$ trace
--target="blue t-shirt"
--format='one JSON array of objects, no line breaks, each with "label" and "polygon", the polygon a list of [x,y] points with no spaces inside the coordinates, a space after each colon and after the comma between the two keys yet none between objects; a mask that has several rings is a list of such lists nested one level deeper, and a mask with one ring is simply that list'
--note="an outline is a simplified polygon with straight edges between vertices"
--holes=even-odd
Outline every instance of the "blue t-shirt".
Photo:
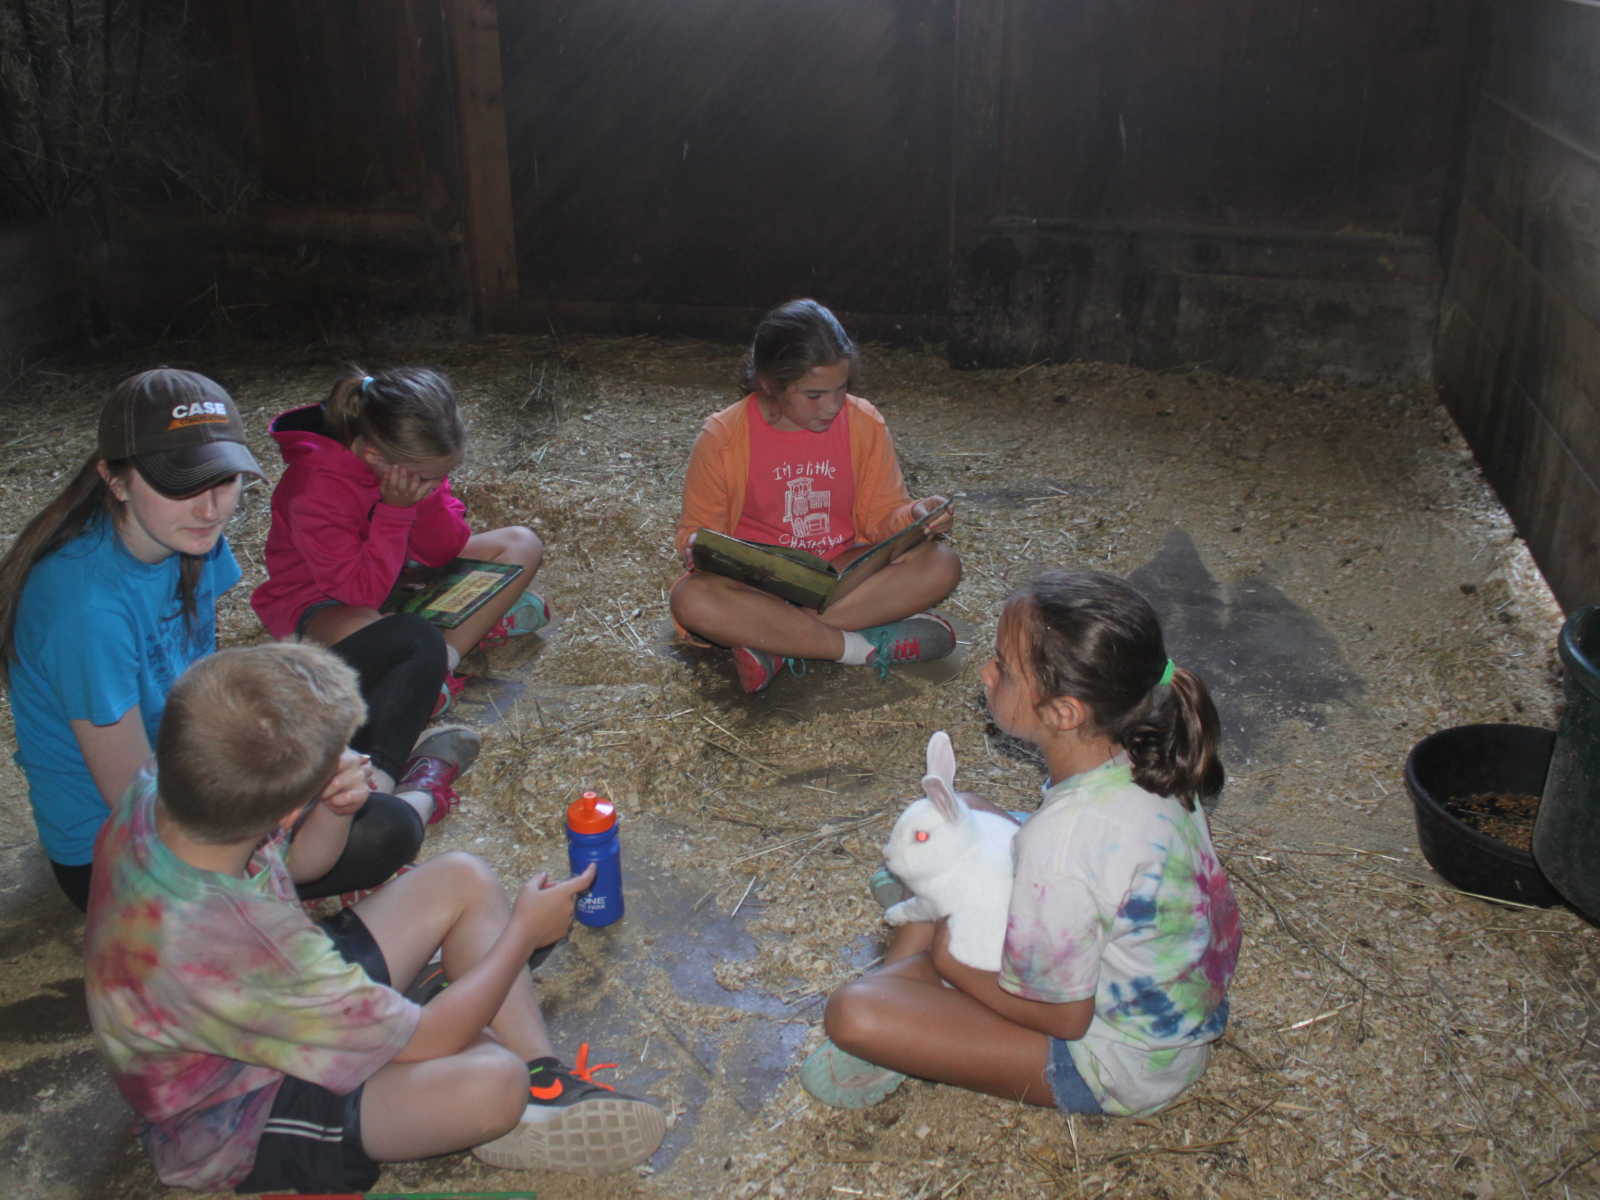
[{"label": "blue t-shirt", "polygon": [[216,599],[238,581],[242,573],[224,537],[205,559],[198,577],[193,618],[184,619],[178,592],[180,555],[150,565],[128,553],[108,519],[101,517],[76,538],[32,567],[22,590],[14,626],[15,659],[9,668],[10,692],[18,750],[14,758],[28,780],[30,801],[41,841],[51,860],[70,867],[90,863],[94,840],[108,813],[68,722],[77,719],[109,726],[137,705],[152,747],[171,685],[188,666],[216,649]]}]

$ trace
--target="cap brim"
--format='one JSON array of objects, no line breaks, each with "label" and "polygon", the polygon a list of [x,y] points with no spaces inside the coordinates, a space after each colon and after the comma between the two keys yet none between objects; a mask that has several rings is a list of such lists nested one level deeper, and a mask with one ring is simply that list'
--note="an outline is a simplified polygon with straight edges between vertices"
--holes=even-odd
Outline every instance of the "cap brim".
[{"label": "cap brim", "polygon": [[170,497],[191,495],[239,474],[265,478],[257,460],[244,444],[231,441],[211,441],[201,445],[140,456],[135,461],[140,472],[156,490]]}]

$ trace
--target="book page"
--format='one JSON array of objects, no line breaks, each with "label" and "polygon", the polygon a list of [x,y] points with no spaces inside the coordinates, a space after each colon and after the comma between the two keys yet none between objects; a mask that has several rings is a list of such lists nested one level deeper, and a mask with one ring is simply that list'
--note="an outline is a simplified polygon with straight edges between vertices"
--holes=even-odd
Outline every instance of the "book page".
[{"label": "book page", "polygon": [[429,607],[440,612],[451,613],[463,612],[469,609],[483,596],[501,582],[504,577],[501,573],[483,570],[473,570],[442,594],[431,601]]},{"label": "book page", "polygon": [[878,543],[846,567],[840,574],[838,582],[823,607],[837,603],[879,569],[928,539],[927,526],[951,506],[948,500],[912,524]]}]

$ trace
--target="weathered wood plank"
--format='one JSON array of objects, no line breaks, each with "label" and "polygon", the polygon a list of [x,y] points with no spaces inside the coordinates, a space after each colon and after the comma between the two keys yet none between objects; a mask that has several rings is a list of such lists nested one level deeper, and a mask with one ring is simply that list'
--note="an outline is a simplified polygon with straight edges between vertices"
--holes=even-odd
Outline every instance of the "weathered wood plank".
[{"label": "weathered wood plank", "polygon": [[1490,52],[1483,85],[1483,92],[1594,156],[1600,153],[1600,6],[1566,0],[1495,0],[1491,10]]},{"label": "weathered wood plank", "polygon": [[1475,204],[1464,204],[1436,347],[1436,377],[1441,396],[1529,544],[1558,598],[1567,606],[1595,600],[1600,531],[1600,328],[1557,290]]},{"label": "weathered wood plank", "polygon": [[[1557,292],[1594,320],[1600,320],[1600,157],[1591,158],[1490,99],[1482,107],[1476,123],[1465,180],[1464,201],[1477,206]],[[1600,107],[1599,85],[1594,102]]]},{"label": "weathered wood plank", "polygon": [[484,328],[494,328],[514,305],[520,292],[508,162],[497,3],[493,0],[444,0],[443,5],[452,58],[463,189],[465,198],[466,258],[474,318]]}]

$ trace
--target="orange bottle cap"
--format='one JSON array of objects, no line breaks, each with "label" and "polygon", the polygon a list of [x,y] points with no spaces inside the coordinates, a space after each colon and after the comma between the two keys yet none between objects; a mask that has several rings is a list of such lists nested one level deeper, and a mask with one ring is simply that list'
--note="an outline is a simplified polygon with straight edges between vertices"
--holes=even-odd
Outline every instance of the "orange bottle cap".
[{"label": "orange bottle cap", "polygon": [[616,825],[616,810],[612,802],[592,791],[585,791],[580,798],[569,805],[567,812],[567,824],[571,831],[582,834],[593,834],[608,831]]}]

